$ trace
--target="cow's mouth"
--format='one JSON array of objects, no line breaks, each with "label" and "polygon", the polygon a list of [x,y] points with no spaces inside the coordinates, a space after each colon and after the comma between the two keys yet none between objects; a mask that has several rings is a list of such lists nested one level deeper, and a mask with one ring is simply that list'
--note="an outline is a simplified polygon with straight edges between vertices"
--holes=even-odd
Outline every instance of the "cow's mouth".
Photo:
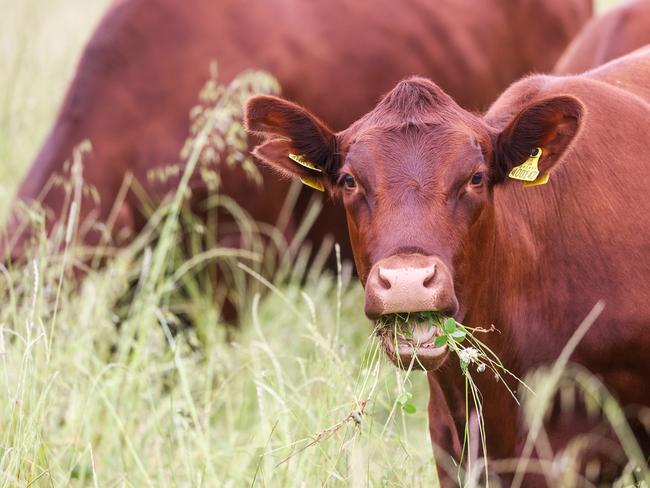
[{"label": "cow's mouth", "polygon": [[392,314],[388,316],[383,316],[377,322],[377,334],[381,341],[387,355],[396,366],[405,369],[419,369],[427,371],[437,370],[446,360],[448,353],[447,345],[435,346],[436,338],[441,335],[438,329],[430,318],[424,318],[415,314]]}]

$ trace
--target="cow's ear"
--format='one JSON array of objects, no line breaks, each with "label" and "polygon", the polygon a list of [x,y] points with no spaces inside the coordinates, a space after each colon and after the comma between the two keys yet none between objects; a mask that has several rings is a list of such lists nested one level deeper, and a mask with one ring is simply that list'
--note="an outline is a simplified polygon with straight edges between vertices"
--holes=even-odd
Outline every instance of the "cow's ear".
[{"label": "cow's ear", "polygon": [[532,103],[522,109],[496,138],[494,157],[493,182],[500,182],[507,178],[513,168],[521,165],[533,155],[538,154],[537,148],[541,149],[541,155],[537,162],[540,175],[548,174],[570,147],[580,127],[584,110],[582,103],[572,96],[558,96]]},{"label": "cow's ear", "polygon": [[245,106],[245,122],[247,130],[251,133],[262,137],[264,141],[254,149],[253,154],[264,163],[286,176],[299,178],[307,185],[322,191],[332,184],[338,170],[338,160],[335,135],[326,125],[302,107],[279,98],[271,96],[257,96],[248,100]]}]

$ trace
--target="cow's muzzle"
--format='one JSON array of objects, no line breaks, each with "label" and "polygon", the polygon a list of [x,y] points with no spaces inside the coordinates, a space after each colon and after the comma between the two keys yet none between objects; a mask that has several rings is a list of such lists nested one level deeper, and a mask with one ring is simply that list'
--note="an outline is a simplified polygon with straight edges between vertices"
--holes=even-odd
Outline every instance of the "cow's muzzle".
[{"label": "cow's muzzle", "polygon": [[381,260],[375,264],[369,273],[365,288],[365,314],[385,327],[378,329],[386,352],[396,365],[406,368],[411,367],[430,371],[437,369],[447,357],[447,347],[434,347],[435,338],[439,335],[437,329],[428,322],[407,321],[408,332],[403,334],[379,320],[391,314],[419,316],[415,312],[438,312],[452,317],[458,310],[458,302],[455,295],[452,276],[446,265],[437,257],[418,254],[399,254]]}]

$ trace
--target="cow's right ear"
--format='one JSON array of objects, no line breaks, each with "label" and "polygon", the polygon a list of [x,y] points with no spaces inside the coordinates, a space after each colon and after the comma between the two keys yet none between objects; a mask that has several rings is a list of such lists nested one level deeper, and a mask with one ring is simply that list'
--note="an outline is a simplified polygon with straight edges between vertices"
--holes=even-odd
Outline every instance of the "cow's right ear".
[{"label": "cow's right ear", "polygon": [[[584,111],[582,103],[577,99],[568,95],[561,95],[531,103],[522,109],[496,138],[494,174],[492,180],[496,182],[503,181],[516,168],[521,168],[532,156],[535,166],[539,165],[538,171],[542,175],[547,174],[563,157],[567,150],[571,145],[580,129]],[[514,179],[523,179],[515,176]]]},{"label": "cow's right ear", "polygon": [[264,141],[253,150],[253,154],[264,163],[286,176],[299,178],[307,185],[322,191],[332,185],[339,166],[334,133],[322,122],[302,107],[282,99],[271,96],[255,96],[248,100],[245,106],[245,128],[251,133],[262,137]]}]

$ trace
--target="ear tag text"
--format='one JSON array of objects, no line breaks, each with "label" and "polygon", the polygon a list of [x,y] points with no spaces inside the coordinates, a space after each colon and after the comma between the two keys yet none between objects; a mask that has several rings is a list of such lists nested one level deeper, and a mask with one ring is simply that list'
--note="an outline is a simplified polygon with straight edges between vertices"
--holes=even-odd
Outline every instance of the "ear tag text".
[{"label": "ear tag text", "polygon": [[[311,162],[305,159],[304,156],[297,154],[289,153],[288,157],[292,160],[298,164],[315,172],[322,173],[322,170],[315,165]],[[301,176],[299,178],[303,184],[319,191],[323,192],[325,189],[322,183],[319,178],[313,177],[305,177]]]},{"label": "ear tag text", "polygon": [[549,173],[548,171],[543,174],[537,177],[534,181],[530,182],[526,181],[522,183],[524,188],[542,185],[546,184],[549,180],[550,176],[550,171]]},{"label": "ear tag text", "polygon": [[509,173],[510,178],[526,182],[535,182],[539,175],[538,162],[542,154],[542,149],[538,147],[532,150],[529,158],[525,162],[520,165],[513,167]]}]

